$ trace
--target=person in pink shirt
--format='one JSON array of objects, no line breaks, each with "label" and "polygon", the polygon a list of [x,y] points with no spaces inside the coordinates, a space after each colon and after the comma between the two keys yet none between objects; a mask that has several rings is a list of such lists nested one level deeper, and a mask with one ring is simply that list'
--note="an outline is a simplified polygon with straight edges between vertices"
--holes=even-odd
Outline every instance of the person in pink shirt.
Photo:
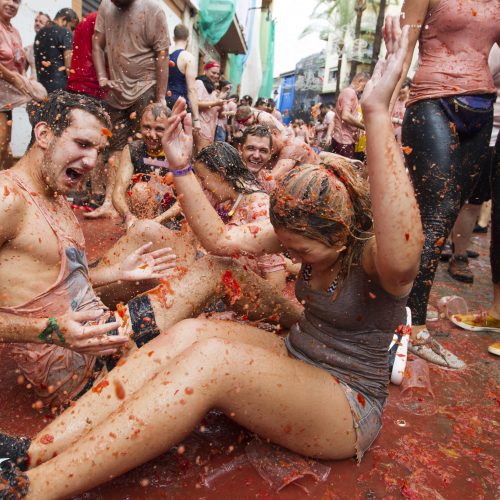
[{"label": "person in pink shirt", "polygon": [[42,100],[47,94],[44,88],[35,81],[24,77],[26,60],[21,38],[17,29],[12,25],[11,21],[17,15],[21,0],[0,0],[0,170],[8,168],[12,159],[10,148],[12,120],[12,109],[27,103],[33,99]]},{"label": "person in pink shirt", "polygon": [[196,80],[196,88],[200,120],[200,130],[195,133],[196,150],[200,151],[214,141],[217,124],[218,116],[225,101],[226,94],[219,94],[216,88],[220,78],[220,64],[215,61],[210,61],[204,65],[204,75],[199,76]]},{"label": "person in pink shirt", "polygon": [[364,126],[361,122],[358,114],[359,102],[358,98],[362,93],[366,84],[370,78],[368,74],[363,72],[356,74],[350,85],[341,91],[336,104],[332,138],[330,151],[337,154],[350,158],[354,158],[354,147],[357,141],[357,130],[364,130]]}]

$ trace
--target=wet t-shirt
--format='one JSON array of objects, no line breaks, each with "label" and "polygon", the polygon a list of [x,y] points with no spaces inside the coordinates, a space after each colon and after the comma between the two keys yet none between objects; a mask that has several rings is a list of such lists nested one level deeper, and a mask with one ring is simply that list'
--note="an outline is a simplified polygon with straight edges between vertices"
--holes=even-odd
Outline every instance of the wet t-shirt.
[{"label": "wet t-shirt", "polygon": [[67,74],[64,61],[64,50],[72,50],[73,38],[73,34],[66,29],[54,24],[42,28],[37,34],[35,38],[34,47],[35,62],[38,80],[45,88],[49,93],[59,89],[65,89],[67,84]]},{"label": "wet t-shirt", "polygon": [[340,144],[354,144],[357,139],[357,128],[343,121],[341,117],[344,110],[345,110],[355,116],[358,114],[358,109],[359,101],[355,90],[349,86],[342,90],[338,98],[335,110],[333,133],[332,135],[335,141]]},{"label": "wet t-shirt", "polygon": [[14,71],[20,74],[24,74],[25,56],[20,35],[17,29],[11,25],[7,25],[1,22],[0,23],[0,63],[10,71]]},{"label": "wet t-shirt", "polygon": [[419,40],[419,56],[418,67],[412,83],[408,105],[423,99],[429,99],[452,95],[469,94],[496,93],[496,91],[488,65],[488,55],[494,43],[500,41],[500,0],[441,0],[438,4],[427,13]]},{"label": "wet t-shirt", "polygon": [[110,78],[117,83],[118,89],[109,92],[107,100],[111,106],[117,109],[126,109],[130,107],[137,101],[139,97],[156,84],[156,53],[164,50],[167,55],[170,43],[166,14],[163,6],[160,0],[142,0],[133,2],[128,9],[119,9],[108,0],[103,0],[99,8],[95,30],[105,35],[106,43],[106,53],[108,58]]}]

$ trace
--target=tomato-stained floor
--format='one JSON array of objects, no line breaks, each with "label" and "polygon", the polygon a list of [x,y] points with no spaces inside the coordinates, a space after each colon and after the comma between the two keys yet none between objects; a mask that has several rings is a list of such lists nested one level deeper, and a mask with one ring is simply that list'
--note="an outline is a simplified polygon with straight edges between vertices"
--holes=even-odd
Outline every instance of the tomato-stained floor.
[{"label": "tomato-stained floor", "polygon": [[[430,366],[430,376],[435,398],[430,400],[417,395],[402,396],[399,387],[391,386],[381,434],[359,466],[353,459],[326,463],[332,469],[324,483],[308,477],[299,481],[311,498],[340,499],[410,498],[417,499],[495,498],[497,493],[499,426],[498,421],[499,395],[498,391],[499,359],[487,353],[487,346],[499,338],[495,334],[466,332],[455,328],[447,319],[429,323],[443,344],[465,360],[468,366],[464,371],[455,372]],[[195,432],[183,444],[182,449],[176,449],[78,498],[89,499],[140,499],[147,498],[204,499],[303,498],[305,491],[293,483],[278,492],[263,479],[249,461],[247,443],[254,438],[222,416],[212,415],[205,423],[205,433]],[[22,386],[18,385],[14,362],[9,358],[8,347],[0,347],[0,408],[0,430],[30,436],[44,427],[46,420],[32,408],[33,396]],[[447,264],[440,264],[430,303],[436,305],[440,297],[447,295],[460,295],[466,299],[471,310],[487,306],[492,296],[488,255],[489,239],[487,235],[474,236],[471,247],[480,252],[480,259],[470,261],[476,278],[474,285],[460,284],[450,279],[446,271]],[[83,221],[89,259],[102,254],[122,232],[122,228],[112,221]],[[253,446],[253,453],[265,453],[266,449]],[[286,478],[287,470],[277,472]],[[288,467],[284,459],[281,466]]]}]

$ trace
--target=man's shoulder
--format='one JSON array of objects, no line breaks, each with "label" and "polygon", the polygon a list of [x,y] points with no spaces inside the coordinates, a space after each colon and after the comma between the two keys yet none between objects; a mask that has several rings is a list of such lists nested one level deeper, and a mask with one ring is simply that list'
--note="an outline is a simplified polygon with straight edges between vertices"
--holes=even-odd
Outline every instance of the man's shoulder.
[{"label": "man's shoulder", "polygon": [[3,236],[10,235],[18,226],[20,218],[28,206],[28,203],[23,194],[21,188],[6,174],[0,176],[0,234]]}]

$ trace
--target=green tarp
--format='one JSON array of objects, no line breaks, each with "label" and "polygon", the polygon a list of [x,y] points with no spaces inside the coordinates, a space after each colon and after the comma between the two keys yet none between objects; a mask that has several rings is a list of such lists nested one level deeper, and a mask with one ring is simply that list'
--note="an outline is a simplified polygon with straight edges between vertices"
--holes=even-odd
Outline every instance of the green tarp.
[{"label": "green tarp", "polygon": [[217,44],[227,31],[234,17],[236,8],[236,0],[200,0],[200,13],[199,26],[203,40],[208,42],[211,46]]}]

